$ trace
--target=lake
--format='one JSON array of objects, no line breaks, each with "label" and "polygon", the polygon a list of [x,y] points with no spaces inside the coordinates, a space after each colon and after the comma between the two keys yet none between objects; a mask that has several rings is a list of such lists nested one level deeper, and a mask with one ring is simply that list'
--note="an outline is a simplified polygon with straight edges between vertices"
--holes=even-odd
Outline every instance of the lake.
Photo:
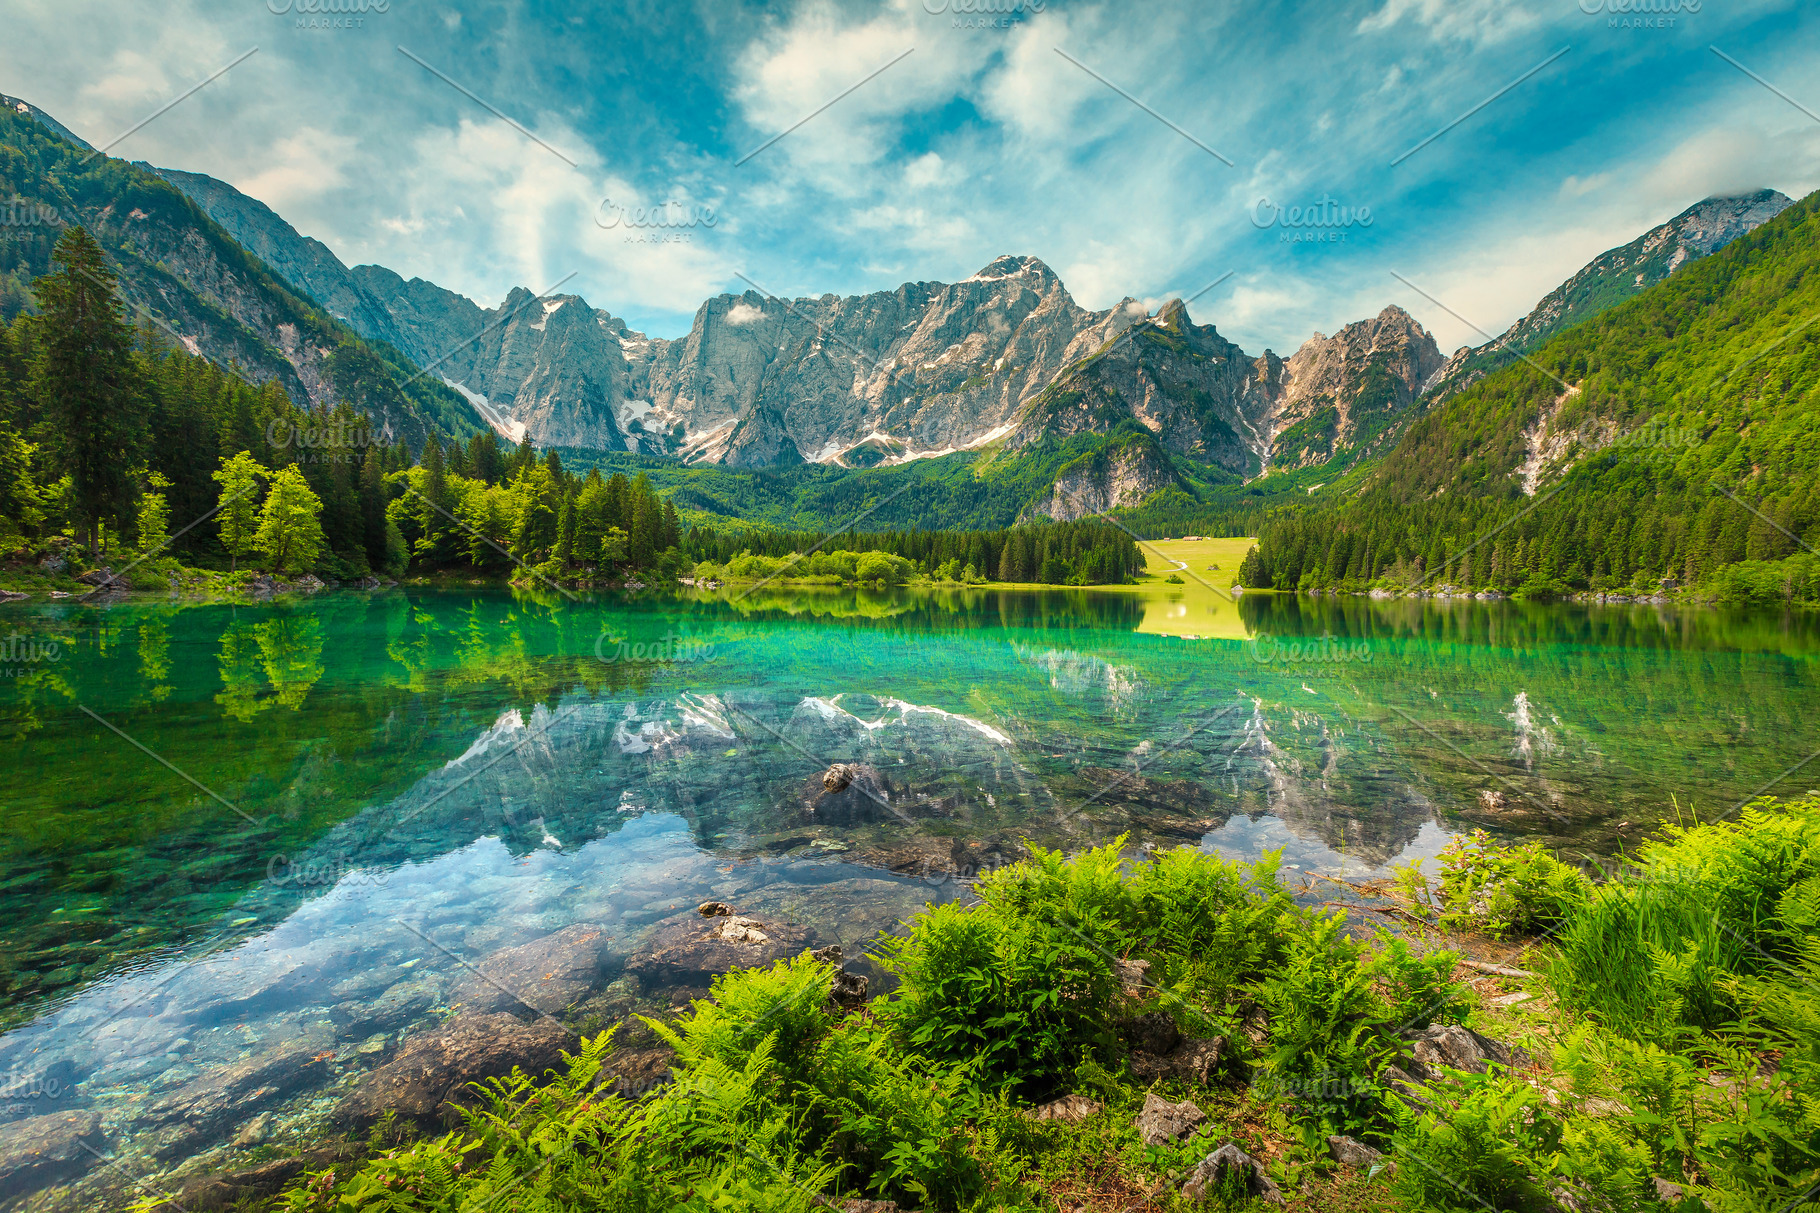
[{"label": "lake", "polygon": [[[4,797],[6,861],[0,886],[0,1045],[11,1093],[0,1106],[0,1195],[40,1207],[100,1207],[164,1188],[163,1172],[192,1158],[253,1159],[327,1129],[337,1101],[408,1036],[459,1012],[463,980],[491,955],[581,923],[598,927],[620,959],[703,899],[802,925],[816,944],[843,943],[849,957],[927,902],[967,896],[967,880],[1035,844],[1072,849],[1128,834],[1128,847],[1196,845],[1246,859],[1280,848],[1288,877],[1371,878],[1439,853],[1450,833],[1480,827],[1594,857],[1614,854],[1664,820],[1711,819],[1758,792],[1793,796],[1820,784],[1820,630],[1813,616],[1609,606],[1195,595],[1194,586],[1133,590],[850,590],[776,587],[580,599],[493,588],[343,592],[254,606],[168,602],[17,604],[0,625],[0,714],[16,774]],[[885,794],[815,809],[823,771],[833,762],[870,764]],[[678,997],[619,977],[587,1003],[593,1025]],[[60,1126],[62,1151],[8,1171],[4,1151]]]}]

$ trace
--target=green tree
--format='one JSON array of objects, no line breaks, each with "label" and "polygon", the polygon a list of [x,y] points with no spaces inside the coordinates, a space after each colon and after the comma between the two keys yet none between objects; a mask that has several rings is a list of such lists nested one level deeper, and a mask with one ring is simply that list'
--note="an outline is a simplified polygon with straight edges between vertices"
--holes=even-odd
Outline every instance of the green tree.
[{"label": "green tree", "polygon": [[296,467],[285,467],[277,472],[261,513],[255,543],[276,573],[306,570],[316,561],[325,541],[319,518],[323,505]]},{"label": "green tree", "polygon": [[256,548],[259,515],[256,498],[260,480],[271,475],[249,452],[242,451],[231,458],[211,477],[222,486],[217,508],[217,517],[221,542],[231,556],[231,569],[237,569],[238,560]]},{"label": "green tree", "polygon": [[115,293],[115,275],[100,245],[79,225],[71,225],[58,240],[51,257],[61,268],[34,281],[34,292],[42,309],[33,377],[34,392],[55,437],[58,461],[71,478],[73,515],[90,549],[95,551],[103,524],[120,531],[131,518],[147,430],[144,410],[137,408],[132,385],[131,335]]},{"label": "green tree", "polygon": [[148,478],[153,491],[145,493],[141,496],[137,520],[137,548],[140,554],[148,557],[162,550],[169,541],[169,508],[164,491],[170,487],[171,481],[161,474],[154,472]]}]

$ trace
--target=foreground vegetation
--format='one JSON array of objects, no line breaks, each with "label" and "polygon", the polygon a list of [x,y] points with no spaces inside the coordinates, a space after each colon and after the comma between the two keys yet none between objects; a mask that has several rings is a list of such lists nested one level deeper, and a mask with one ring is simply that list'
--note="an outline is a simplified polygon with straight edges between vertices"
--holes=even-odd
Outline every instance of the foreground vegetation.
[{"label": "foreground vegetation", "polygon": [[[1820,1170],[1820,967],[1820,799],[1752,805],[1738,821],[1668,829],[1599,881],[1535,848],[1458,838],[1435,881],[1406,870],[1409,936],[1348,931],[1344,915],[1299,907],[1279,880],[1274,859],[1248,867],[1185,848],[1129,863],[1119,842],[1069,858],[1046,852],[980,880],[977,905],[932,907],[879,953],[899,988],[850,1015],[828,1001],[835,970],[810,956],[725,976],[674,1023],[653,1025],[676,1050],[675,1081],[639,1101],[604,1095],[595,1081],[613,1057],[613,1032],[593,1037],[543,1086],[522,1075],[492,1081],[461,1130],[410,1142],[304,1181],[278,1201],[285,1210],[809,1210],[829,1198],[867,1197],[934,1211],[1242,1207],[1258,1202],[1235,1170],[1198,1200],[1180,1194],[1183,1180],[1216,1145],[1232,1140],[1256,1159],[1293,1206],[1312,1209],[1747,1210],[1810,1208]],[[1434,919],[1455,931],[1525,939],[1537,969],[1521,1002],[1460,979],[1459,953],[1429,946]],[[1461,1023],[1517,1047],[1504,1064],[1421,1068],[1408,1049],[1426,1028]],[[1208,1119],[1181,1139],[1145,1145],[1131,1123],[1148,1090],[1195,1102]],[[1136,1074],[1163,1023],[1193,1041],[1220,1040],[1216,1061],[1143,1081]],[[1029,1109],[1068,1094],[1089,1098],[1084,1120],[1032,1119]],[[1384,1151],[1360,1170],[1335,1167],[1330,1134]]]}]

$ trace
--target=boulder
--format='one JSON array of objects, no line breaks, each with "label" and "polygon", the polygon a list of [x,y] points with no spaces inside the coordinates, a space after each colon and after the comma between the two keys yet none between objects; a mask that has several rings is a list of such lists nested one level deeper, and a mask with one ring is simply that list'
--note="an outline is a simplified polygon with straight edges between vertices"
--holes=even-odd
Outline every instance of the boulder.
[{"label": "boulder", "polygon": [[1198,1200],[1231,1180],[1227,1177],[1236,1175],[1245,1193],[1273,1204],[1284,1204],[1280,1190],[1259,1162],[1241,1150],[1233,1142],[1228,1142],[1202,1159],[1182,1187],[1182,1194],[1190,1200]]},{"label": "boulder", "polygon": [[249,1199],[273,1195],[307,1170],[320,1170],[334,1163],[333,1151],[323,1150],[306,1156],[274,1160],[257,1165],[220,1174],[191,1176],[184,1184],[172,1206],[197,1213],[210,1210],[230,1209]]},{"label": "boulder", "polygon": [[1508,1067],[1527,1059],[1501,1043],[1481,1035],[1461,1025],[1436,1024],[1424,1029],[1404,1029],[1400,1035],[1409,1045],[1412,1061],[1407,1068],[1412,1076],[1423,1081],[1433,1081],[1443,1076],[1443,1068],[1483,1074],[1491,1064]]},{"label": "boulder", "polygon": [[1134,1122],[1141,1139],[1148,1145],[1162,1145],[1189,1135],[1206,1119],[1205,1113],[1190,1100],[1175,1104],[1162,1099],[1153,1092],[1147,1095],[1145,1102]]},{"label": "boulder", "polygon": [[564,1046],[573,1043],[573,1034],[551,1019],[541,1017],[528,1023],[503,1012],[489,1015],[462,1013],[441,1028],[409,1038],[390,1062],[368,1074],[338,1106],[335,1117],[342,1122],[362,1127],[378,1119],[387,1109],[396,1109],[400,1116],[424,1121],[437,1116],[451,1123],[457,1119],[454,1105],[473,1100],[467,1084],[509,1074],[515,1067],[536,1078],[560,1063]]},{"label": "boulder", "polygon": [[152,1125],[179,1124],[190,1134],[207,1134],[254,1116],[269,1104],[301,1088],[326,1081],[329,1076],[328,1061],[332,1054],[319,1052],[310,1042],[289,1041],[227,1066],[207,1070],[194,1079],[152,1103],[145,1111],[145,1119]]},{"label": "boulder", "polygon": [[1102,1110],[1102,1105],[1084,1096],[1073,1094],[1047,1103],[1030,1110],[1026,1113],[1031,1119],[1039,1121],[1057,1120],[1069,1123],[1079,1123]]},{"label": "boulder", "polygon": [[0,1127],[0,1199],[30,1192],[82,1174],[104,1158],[105,1140],[99,1115],[91,1111],[73,1110],[21,1119]]},{"label": "boulder", "polygon": [[637,1100],[673,1080],[674,1050],[666,1045],[650,1045],[644,1047],[616,1050],[609,1054],[595,1082],[596,1087],[606,1087],[622,1098]]},{"label": "boulder", "polygon": [[30,597],[29,593],[18,591],[4,590],[0,590],[0,602],[12,602],[25,600]]},{"label": "boulder", "polygon": [[1350,1137],[1339,1135],[1330,1135],[1327,1140],[1329,1154],[1334,1160],[1344,1166],[1364,1168],[1375,1164],[1383,1158],[1381,1152]]},{"label": "boulder", "polygon": [[849,1012],[863,1007],[867,1000],[869,987],[869,977],[841,970],[834,974],[829,1000],[836,1012]]},{"label": "boulder", "polygon": [[1182,1036],[1170,1012],[1158,1010],[1124,1020],[1118,1024],[1119,1033],[1134,1053],[1142,1053],[1160,1056],[1170,1054],[1181,1042]]},{"label": "boulder", "polygon": [[728,903],[711,901],[703,903],[698,907],[698,912],[705,918],[725,917],[733,915],[733,909]]},{"label": "boulder", "polygon": [[68,569],[68,561],[62,556],[54,554],[46,554],[39,560],[38,568],[51,575],[60,575]]},{"label": "boulder", "polygon": [[326,583],[313,574],[307,573],[293,582],[293,589],[305,593],[316,593],[326,588]]},{"label": "boulder", "polygon": [[372,1000],[350,1000],[335,1004],[329,1011],[329,1017],[344,1038],[366,1039],[376,1033],[394,1032],[426,1014],[440,1001],[441,987],[433,978],[421,977],[395,983]]},{"label": "boulder", "polygon": [[810,933],[799,925],[735,916],[716,918],[717,926],[704,926],[699,916],[692,912],[659,921],[647,945],[631,955],[625,963],[625,972],[638,978],[648,990],[670,986],[707,986],[712,977],[732,969],[766,966],[802,952],[811,941]]},{"label": "boulder", "polygon": [[83,584],[93,586],[100,586],[112,583],[114,575],[110,567],[106,566],[101,566],[97,568],[86,571],[76,576],[75,580]]},{"label": "boulder", "polygon": [[819,791],[812,786],[805,805],[806,812],[815,821],[828,825],[855,825],[887,820],[908,820],[908,814],[893,806],[885,779],[870,764],[836,764],[821,776]]},{"label": "boulder", "polygon": [[1113,963],[1114,971],[1126,997],[1139,998],[1145,993],[1148,983],[1147,976],[1150,965],[1150,961],[1115,959]]},{"label": "boulder", "polygon": [[601,951],[610,937],[604,927],[592,924],[577,924],[529,943],[500,950],[487,958],[459,984],[453,999],[465,1008],[480,1014],[528,1009],[545,1014],[554,1014],[576,1004],[601,983]]}]

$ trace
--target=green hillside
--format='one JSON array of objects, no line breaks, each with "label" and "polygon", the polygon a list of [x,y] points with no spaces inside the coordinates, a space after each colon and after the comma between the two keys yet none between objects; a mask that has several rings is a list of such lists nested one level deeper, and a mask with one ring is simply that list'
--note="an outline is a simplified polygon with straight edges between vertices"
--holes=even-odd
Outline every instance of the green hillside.
[{"label": "green hillside", "polygon": [[1263,522],[1254,584],[1288,588],[1440,585],[1541,595],[1571,591],[1652,591],[1667,577],[1729,601],[1820,598],[1813,544],[1820,543],[1820,445],[1816,441],[1820,326],[1820,194],[1656,286],[1543,344],[1529,361],[1504,368],[1417,421],[1353,497],[1315,510],[1276,513]]}]

